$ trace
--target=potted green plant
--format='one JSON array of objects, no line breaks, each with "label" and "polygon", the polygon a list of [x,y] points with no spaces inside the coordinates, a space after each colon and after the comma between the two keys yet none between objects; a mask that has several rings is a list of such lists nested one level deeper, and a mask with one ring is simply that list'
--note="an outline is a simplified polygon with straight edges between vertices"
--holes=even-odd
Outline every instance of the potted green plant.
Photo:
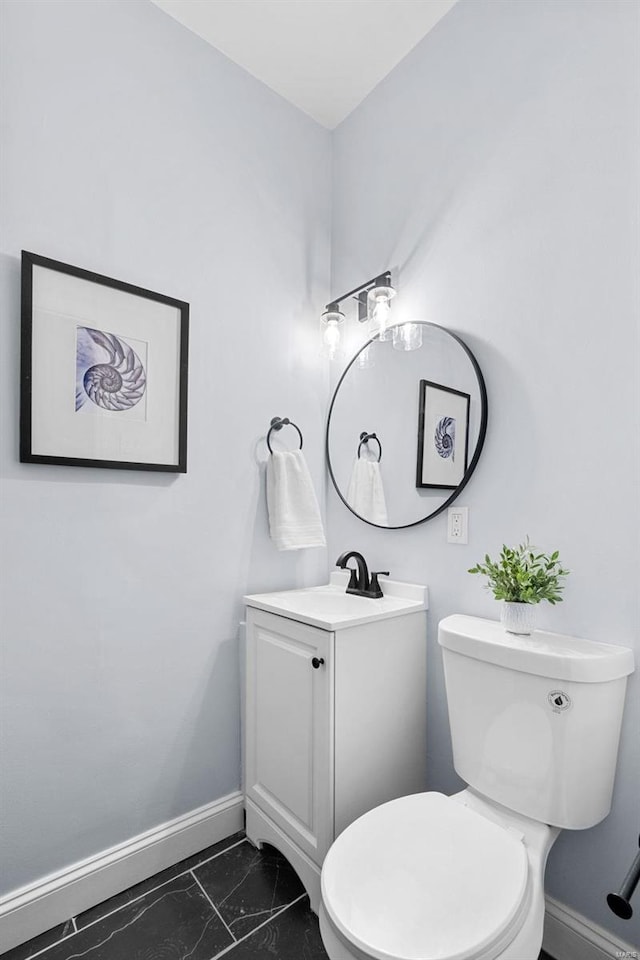
[{"label": "potted green plant", "polygon": [[502,601],[501,621],[508,632],[516,634],[529,635],[535,627],[535,613],[537,604],[544,600],[552,604],[563,601],[561,595],[564,585],[560,580],[568,575],[569,571],[562,568],[557,550],[550,554],[538,553],[526,537],[525,542],[512,549],[504,545],[496,562],[486,555],[483,562],[479,562],[467,572],[474,574],[481,574],[487,577],[487,587],[491,589],[496,599]]}]

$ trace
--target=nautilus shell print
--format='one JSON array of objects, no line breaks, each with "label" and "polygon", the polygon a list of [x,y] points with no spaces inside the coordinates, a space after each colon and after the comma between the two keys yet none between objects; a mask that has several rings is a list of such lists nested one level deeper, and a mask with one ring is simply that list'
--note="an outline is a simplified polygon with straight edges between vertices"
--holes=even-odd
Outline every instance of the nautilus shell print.
[{"label": "nautilus shell print", "polygon": [[[88,327],[78,326],[76,341],[76,411],[80,410],[88,401],[105,411],[116,412],[127,411],[139,403],[145,394],[147,382],[145,365],[139,355],[125,339],[112,333]],[[141,343],[139,347],[144,348],[145,344]]]},{"label": "nautilus shell print", "polygon": [[435,428],[434,441],[436,450],[440,457],[444,459],[450,458],[453,463],[455,460],[455,431],[456,423],[455,418],[445,416],[438,421]]}]

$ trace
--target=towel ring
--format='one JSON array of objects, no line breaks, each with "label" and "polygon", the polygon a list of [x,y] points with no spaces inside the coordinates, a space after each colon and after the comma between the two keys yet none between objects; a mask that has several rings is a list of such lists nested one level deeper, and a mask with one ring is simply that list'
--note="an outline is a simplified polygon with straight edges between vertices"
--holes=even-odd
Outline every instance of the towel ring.
[{"label": "towel ring", "polygon": [[298,426],[287,417],[283,418],[275,417],[270,420],[270,428],[267,434],[266,441],[270,453],[273,453],[270,443],[270,437],[272,432],[281,430],[284,425],[289,425],[295,428],[298,434],[300,442],[300,450],[303,446],[303,436]]},{"label": "towel ring", "polygon": [[381,443],[379,439],[374,432],[369,434],[365,431],[360,434],[360,442],[358,447],[357,454],[358,459],[360,459],[360,454],[361,448],[364,444],[368,444],[368,440],[375,440],[378,445],[379,449],[378,462],[380,462],[382,457],[382,450]]}]

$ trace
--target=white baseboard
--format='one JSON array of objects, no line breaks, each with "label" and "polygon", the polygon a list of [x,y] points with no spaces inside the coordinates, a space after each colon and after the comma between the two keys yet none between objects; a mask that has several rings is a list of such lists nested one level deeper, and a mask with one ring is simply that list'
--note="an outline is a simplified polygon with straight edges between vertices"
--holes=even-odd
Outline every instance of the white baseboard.
[{"label": "white baseboard", "polygon": [[83,861],[0,898],[0,953],[20,944],[166,868],[243,829],[243,795],[238,791],[221,799],[161,825]]},{"label": "white baseboard", "polygon": [[619,940],[614,934],[591,921],[569,907],[552,898],[547,895],[544,927],[543,950],[556,960],[624,960],[640,960],[640,950],[629,943]]}]

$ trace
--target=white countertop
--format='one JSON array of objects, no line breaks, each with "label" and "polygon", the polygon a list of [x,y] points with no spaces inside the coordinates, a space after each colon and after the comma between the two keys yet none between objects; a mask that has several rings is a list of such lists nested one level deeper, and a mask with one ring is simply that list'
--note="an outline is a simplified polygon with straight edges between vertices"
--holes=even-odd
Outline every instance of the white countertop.
[{"label": "white countertop", "polygon": [[376,599],[357,596],[345,592],[349,577],[348,572],[332,572],[328,585],[261,594],[248,595],[243,598],[247,606],[270,612],[314,626],[333,631],[370,622],[417,612],[428,609],[428,591],[426,586],[411,584],[380,578],[380,584],[384,597]]}]

